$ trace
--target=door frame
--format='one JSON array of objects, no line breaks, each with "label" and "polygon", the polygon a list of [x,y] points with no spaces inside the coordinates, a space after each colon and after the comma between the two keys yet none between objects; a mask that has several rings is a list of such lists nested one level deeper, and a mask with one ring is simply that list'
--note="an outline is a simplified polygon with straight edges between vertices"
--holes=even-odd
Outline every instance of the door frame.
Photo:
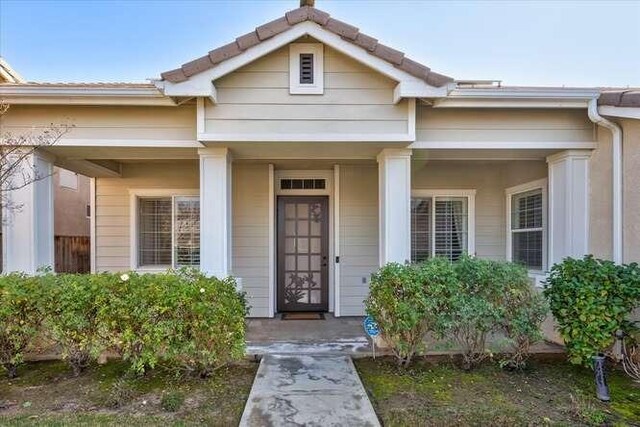
[{"label": "door frame", "polygon": [[329,196],[323,195],[304,195],[300,196],[288,195],[279,195],[277,199],[277,226],[276,228],[277,240],[277,280],[276,285],[277,307],[279,312],[284,312],[285,300],[283,283],[280,281],[285,278],[284,270],[285,266],[284,255],[286,251],[281,245],[284,245],[286,233],[284,231],[284,225],[286,220],[284,208],[288,200],[299,200],[294,203],[312,203],[311,200],[316,200],[323,206],[326,217],[321,224],[321,248],[324,247],[320,254],[325,254],[325,269],[321,269],[321,279],[320,281],[322,302],[311,307],[305,307],[302,304],[299,308],[287,310],[290,311],[329,311],[329,260],[329,239],[330,235],[329,224],[330,213],[329,208]]},{"label": "door frame", "polygon": [[[329,260],[328,291],[329,295],[328,306],[329,312],[339,315],[337,300],[339,282],[338,284],[336,257],[338,253],[335,246],[337,239],[338,226],[337,222],[338,215],[334,214],[340,201],[336,201],[335,187],[339,166],[335,165],[333,169],[313,170],[277,170],[274,165],[270,163],[269,168],[269,262],[269,302],[270,314],[273,318],[277,312],[277,236],[276,232],[277,226],[277,196],[328,196],[329,222]],[[325,179],[326,183],[324,190],[308,189],[282,190],[279,184],[281,179],[304,179],[307,178]]]}]

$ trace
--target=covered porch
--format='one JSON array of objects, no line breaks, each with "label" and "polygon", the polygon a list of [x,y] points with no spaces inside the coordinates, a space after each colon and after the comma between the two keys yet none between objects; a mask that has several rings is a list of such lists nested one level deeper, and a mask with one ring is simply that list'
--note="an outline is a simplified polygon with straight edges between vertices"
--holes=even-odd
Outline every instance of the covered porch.
[{"label": "covered porch", "polygon": [[[180,148],[76,147],[52,147],[38,159],[38,167],[48,170],[55,163],[93,177],[92,236],[92,271],[158,271],[185,266],[197,267],[208,274],[236,277],[251,306],[250,317],[269,318],[286,311],[318,311],[332,313],[334,317],[362,316],[371,273],[387,262],[419,261],[435,255],[455,259],[463,253],[494,259],[511,259],[528,265],[533,283],[538,285],[549,265],[565,256],[588,253],[589,177],[590,150],[570,150],[554,148],[486,149],[407,147],[407,143],[270,143],[214,144]],[[47,227],[54,213],[45,202],[51,181],[46,178],[14,195],[27,208],[5,225],[6,271],[33,271],[52,262],[50,246],[53,235]],[[37,251],[25,251],[25,238]]]}]

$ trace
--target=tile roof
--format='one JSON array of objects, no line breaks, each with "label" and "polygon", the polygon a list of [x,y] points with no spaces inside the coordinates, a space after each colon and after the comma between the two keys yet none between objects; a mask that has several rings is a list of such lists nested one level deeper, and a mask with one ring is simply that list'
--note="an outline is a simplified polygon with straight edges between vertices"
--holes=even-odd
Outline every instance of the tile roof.
[{"label": "tile roof", "polygon": [[333,18],[327,13],[309,6],[304,6],[288,12],[282,17],[260,26],[252,32],[239,37],[235,41],[211,51],[209,54],[182,65],[182,67],[162,73],[162,79],[175,83],[185,81],[191,76],[211,68],[228,59],[239,55],[244,51],[268,39],[289,29],[300,22],[311,21],[340,36],[345,40],[365,49],[371,54],[391,63],[397,68],[423,80],[431,86],[440,87],[454,80],[450,77],[436,73],[428,67],[405,57],[404,53],[379,43],[376,39],[360,32],[358,28]]},{"label": "tile roof", "polygon": [[640,89],[627,89],[625,90],[603,91],[598,99],[598,105],[621,107],[633,107],[637,108],[640,107]]}]

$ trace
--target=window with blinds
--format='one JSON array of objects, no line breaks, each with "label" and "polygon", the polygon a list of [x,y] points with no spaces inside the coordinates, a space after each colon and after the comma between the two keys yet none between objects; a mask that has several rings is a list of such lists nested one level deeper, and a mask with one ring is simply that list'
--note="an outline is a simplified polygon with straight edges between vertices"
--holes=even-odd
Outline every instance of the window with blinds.
[{"label": "window with blinds", "polygon": [[413,262],[420,262],[435,256],[441,256],[453,261],[459,259],[462,254],[468,251],[468,232],[469,214],[467,197],[449,197],[435,196],[413,198],[411,205],[411,253]]},{"label": "window with blinds", "polygon": [[138,201],[138,267],[167,267],[177,268],[183,266],[198,266],[200,262],[200,210],[198,197],[162,197],[154,198],[140,197]]},{"label": "window with blinds", "polygon": [[542,189],[536,189],[517,194],[514,194],[511,198],[511,251],[512,261],[520,263],[530,269],[537,270],[543,270],[543,238],[544,222],[543,199]]}]

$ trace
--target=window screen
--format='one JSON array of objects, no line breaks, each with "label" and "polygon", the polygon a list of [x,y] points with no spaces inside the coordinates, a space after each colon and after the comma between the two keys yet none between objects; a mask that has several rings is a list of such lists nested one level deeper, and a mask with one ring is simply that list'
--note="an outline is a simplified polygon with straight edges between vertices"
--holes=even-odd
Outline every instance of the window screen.
[{"label": "window screen", "polygon": [[512,260],[522,264],[531,269],[542,270],[543,266],[543,195],[541,189],[538,189],[518,194],[512,196],[511,205]]},{"label": "window screen", "polygon": [[139,254],[138,259],[139,266],[155,266],[159,265],[170,266],[172,262],[172,203],[171,198],[141,198],[139,201]]},{"label": "window screen", "polygon": [[468,250],[468,197],[424,197],[412,199],[411,208],[411,223],[412,227],[411,246],[412,262],[420,262],[434,256],[445,257],[453,261],[457,260],[460,256]]},{"label": "window screen", "polygon": [[160,198],[138,198],[138,267],[165,267],[198,266],[200,262],[200,206],[198,197],[164,197]]},{"label": "window screen", "polygon": [[300,56],[300,84],[314,84],[314,55],[310,53],[301,53]]},{"label": "window screen", "polygon": [[198,266],[200,263],[200,210],[199,199],[196,197],[175,197],[175,222],[174,226],[175,230],[175,261],[176,267],[187,266]]}]

